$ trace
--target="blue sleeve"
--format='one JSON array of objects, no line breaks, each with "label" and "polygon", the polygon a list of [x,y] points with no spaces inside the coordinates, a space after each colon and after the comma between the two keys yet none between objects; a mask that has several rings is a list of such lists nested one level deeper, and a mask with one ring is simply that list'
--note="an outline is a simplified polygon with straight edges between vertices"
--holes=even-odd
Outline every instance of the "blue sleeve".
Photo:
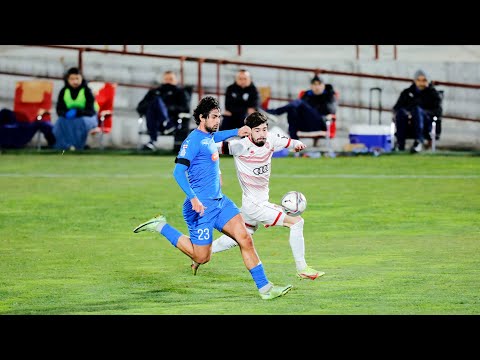
[{"label": "blue sleeve", "polygon": [[188,168],[186,165],[180,164],[177,163],[174,169],[174,170],[173,174],[175,179],[181,188],[185,193],[187,195],[188,199],[193,199],[196,195],[192,189],[189,183],[186,172]]},{"label": "blue sleeve", "polygon": [[219,131],[214,133],[214,141],[216,142],[220,142],[225,140],[231,137],[238,136],[238,129],[230,129],[232,130],[227,130]]},{"label": "blue sleeve", "polygon": [[193,138],[187,138],[182,144],[179,152],[177,158],[181,158],[189,160],[191,163],[198,153],[200,149],[200,142]]}]

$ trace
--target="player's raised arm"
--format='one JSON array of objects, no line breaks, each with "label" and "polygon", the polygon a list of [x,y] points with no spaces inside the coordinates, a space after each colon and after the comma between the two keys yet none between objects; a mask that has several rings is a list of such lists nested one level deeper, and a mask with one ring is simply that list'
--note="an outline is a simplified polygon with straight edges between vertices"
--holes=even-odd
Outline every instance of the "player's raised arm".
[{"label": "player's raised arm", "polygon": [[297,152],[298,152],[305,149],[306,145],[302,142],[299,140],[291,139],[290,137],[283,135],[277,134],[272,137],[273,143],[275,148],[287,148],[292,149],[292,148]]},{"label": "player's raised arm", "polygon": [[218,131],[214,133],[214,140],[216,143],[221,142],[229,138],[237,136],[242,137],[243,137],[247,136],[251,134],[251,128],[247,126],[240,127],[242,128],[228,130]]}]

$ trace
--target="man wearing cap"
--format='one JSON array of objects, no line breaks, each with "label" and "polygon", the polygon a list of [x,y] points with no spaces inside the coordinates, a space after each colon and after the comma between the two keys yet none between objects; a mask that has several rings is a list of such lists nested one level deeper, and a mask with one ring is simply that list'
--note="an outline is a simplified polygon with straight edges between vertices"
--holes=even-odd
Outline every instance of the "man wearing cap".
[{"label": "man wearing cap", "polygon": [[[398,150],[402,151],[405,150],[405,141],[407,137],[408,124],[413,125],[414,136],[415,140],[411,150],[412,153],[420,152],[423,148],[424,139],[431,140],[430,134],[432,126],[432,121],[435,116],[438,123],[442,114],[441,98],[439,93],[430,82],[430,78],[425,71],[420,69],[415,72],[414,77],[413,84],[409,87],[402,91],[396,103],[393,108],[395,114],[396,134],[398,146]],[[437,126],[436,139],[440,137],[440,126]]]}]

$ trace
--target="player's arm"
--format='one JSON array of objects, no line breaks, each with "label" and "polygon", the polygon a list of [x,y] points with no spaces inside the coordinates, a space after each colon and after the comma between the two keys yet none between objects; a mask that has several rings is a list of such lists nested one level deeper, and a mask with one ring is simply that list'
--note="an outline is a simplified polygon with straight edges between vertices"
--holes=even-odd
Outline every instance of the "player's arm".
[{"label": "player's arm", "polygon": [[198,153],[199,149],[199,144],[184,142],[178,156],[175,160],[176,164],[173,173],[174,177],[176,181],[191,202],[193,210],[197,212],[202,216],[204,212],[205,208],[198,198],[193,190],[190,185],[187,175],[187,171],[190,165],[190,161],[193,160]]},{"label": "player's arm", "polygon": [[217,144],[217,142],[221,142],[229,138],[237,136],[242,137],[243,137],[247,136],[251,134],[251,128],[247,126],[240,127],[242,128],[228,130],[218,131],[214,133],[214,140]]},{"label": "player's arm", "polygon": [[306,148],[305,144],[299,140],[291,139],[291,138],[287,136],[283,136],[279,134],[277,134],[273,136],[272,142],[274,146],[274,148],[285,148],[292,149],[292,148],[297,152],[298,152]]},{"label": "player's arm", "polygon": [[176,164],[173,173],[175,179],[178,184],[184,192],[188,198],[190,200],[196,196],[195,192],[192,189],[188,180],[187,173],[188,168],[190,165],[190,161],[186,159],[180,158],[176,158]]}]

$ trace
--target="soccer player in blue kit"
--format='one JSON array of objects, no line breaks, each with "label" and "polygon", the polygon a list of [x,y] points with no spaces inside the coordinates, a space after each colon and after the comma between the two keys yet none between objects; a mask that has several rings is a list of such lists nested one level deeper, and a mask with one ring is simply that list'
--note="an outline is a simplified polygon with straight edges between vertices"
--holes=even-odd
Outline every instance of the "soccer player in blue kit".
[{"label": "soccer player in blue kit", "polygon": [[272,299],[283,295],[292,289],[292,285],[276,286],[268,280],[262,264],[254,246],[252,238],[246,228],[244,220],[237,206],[221,192],[218,149],[215,143],[222,141],[235,136],[248,136],[252,130],[247,126],[237,129],[217,131],[220,125],[221,115],[218,99],[208,96],[201,100],[194,111],[193,116],[198,127],[185,139],[175,160],[174,178],[187,196],[183,205],[183,215],[189,229],[189,236],[184,235],[167,223],[166,219],[163,215],[159,215],[137,226],[133,231],[137,233],[143,231],[157,232],[161,234],[172,244],[198,264],[206,264],[210,259],[214,228],[235,240],[239,245],[243,260],[255,283],[262,299]]}]

